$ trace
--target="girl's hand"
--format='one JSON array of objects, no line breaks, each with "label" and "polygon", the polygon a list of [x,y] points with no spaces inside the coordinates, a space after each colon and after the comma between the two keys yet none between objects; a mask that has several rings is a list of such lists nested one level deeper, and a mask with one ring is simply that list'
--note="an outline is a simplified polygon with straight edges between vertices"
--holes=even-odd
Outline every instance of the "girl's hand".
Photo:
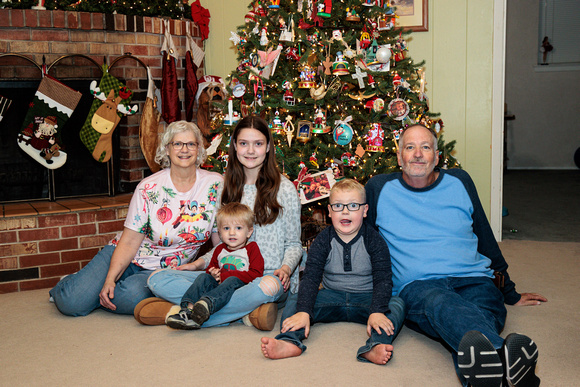
[{"label": "girl's hand", "polygon": [[200,270],[195,262],[190,262],[176,267],[176,270],[185,271],[195,271]]},{"label": "girl's hand", "polygon": [[278,277],[282,283],[285,293],[288,289],[290,284],[290,279],[291,271],[290,267],[286,265],[282,265],[282,267],[274,271],[274,275]]}]

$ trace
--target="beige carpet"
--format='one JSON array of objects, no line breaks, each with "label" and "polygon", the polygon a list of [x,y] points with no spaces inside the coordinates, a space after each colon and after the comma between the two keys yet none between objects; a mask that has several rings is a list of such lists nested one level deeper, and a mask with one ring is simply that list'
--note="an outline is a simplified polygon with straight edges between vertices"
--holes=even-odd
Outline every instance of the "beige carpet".
[{"label": "beige carpet", "polygon": [[[63,317],[48,300],[47,290],[0,295],[0,386],[241,386],[298,385],[321,386],[459,386],[449,354],[441,345],[404,327],[395,344],[395,356],[386,367],[360,363],[355,360],[356,349],[366,341],[364,326],[344,323],[315,325],[307,342],[308,350],[298,358],[273,361],[263,358],[260,349],[260,338],[264,333],[240,324],[191,332],[175,331],[163,326],[154,327],[140,326],[131,316],[119,316],[99,310],[84,318]],[[536,291],[548,297],[549,302],[538,307],[510,307],[504,335],[514,331],[527,334],[537,342],[540,353],[537,374],[541,377],[543,386],[572,386],[580,384],[580,369],[576,347],[580,338],[578,326],[580,291],[577,282],[580,277],[580,243],[533,242],[508,240],[500,244],[511,265],[510,272],[520,291]],[[276,332],[266,332],[272,337]]]}]

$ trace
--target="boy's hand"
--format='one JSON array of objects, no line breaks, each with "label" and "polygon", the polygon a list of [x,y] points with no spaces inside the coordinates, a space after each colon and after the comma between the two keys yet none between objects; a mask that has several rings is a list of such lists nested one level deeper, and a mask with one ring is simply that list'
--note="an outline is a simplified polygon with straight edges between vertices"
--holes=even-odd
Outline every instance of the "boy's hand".
[{"label": "boy's hand", "polygon": [[290,267],[286,265],[282,265],[282,267],[274,271],[274,275],[279,277],[280,281],[282,282],[285,293],[288,289],[290,284],[290,280],[291,272]]},{"label": "boy's hand", "polygon": [[369,317],[367,325],[367,332],[370,337],[373,329],[382,335],[381,328],[390,336],[394,334],[394,326],[390,319],[389,319],[382,313],[372,313]]},{"label": "boy's hand", "polygon": [[213,268],[209,268],[209,274],[219,283],[221,283],[221,273],[219,268],[211,267]]},{"label": "boy's hand", "polygon": [[304,328],[305,330],[305,337],[308,337],[310,328],[310,316],[305,312],[299,312],[284,320],[282,326],[281,333],[284,333],[288,331],[295,331]]}]

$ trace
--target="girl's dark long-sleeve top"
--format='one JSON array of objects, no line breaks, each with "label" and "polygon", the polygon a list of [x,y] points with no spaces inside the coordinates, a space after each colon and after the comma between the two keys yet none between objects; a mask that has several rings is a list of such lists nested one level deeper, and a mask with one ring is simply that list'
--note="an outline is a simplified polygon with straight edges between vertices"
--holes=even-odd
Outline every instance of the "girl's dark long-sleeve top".
[{"label": "girl's dark long-sleeve top", "polygon": [[304,273],[300,285],[298,293],[297,312],[306,312],[312,317],[318,291],[321,282],[324,288],[352,293],[373,292],[370,313],[386,313],[390,311],[388,307],[392,291],[391,264],[388,246],[379,233],[371,227],[363,224],[357,235],[348,244],[342,241],[332,226],[328,227],[319,234],[310,247]]}]

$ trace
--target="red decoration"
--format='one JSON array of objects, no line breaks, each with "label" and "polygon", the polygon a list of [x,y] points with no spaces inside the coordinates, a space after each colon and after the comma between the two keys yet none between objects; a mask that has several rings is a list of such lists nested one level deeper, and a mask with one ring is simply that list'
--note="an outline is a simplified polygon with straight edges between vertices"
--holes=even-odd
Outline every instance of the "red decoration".
[{"label": "red decoration", "polygon": [[203,40],[207,39],[209,32],[209,26],[210,12],[200,4],[199,0],[197,0],[192,3],[191,7],[192,19],[198,26]]},{"label": "red decoration", "polygon": [[159,221],[163,224],[170,220],[172,217],[172,211],[168,208],[166,204],[164,204],[164,206],[159,209],[156,214]]}]

